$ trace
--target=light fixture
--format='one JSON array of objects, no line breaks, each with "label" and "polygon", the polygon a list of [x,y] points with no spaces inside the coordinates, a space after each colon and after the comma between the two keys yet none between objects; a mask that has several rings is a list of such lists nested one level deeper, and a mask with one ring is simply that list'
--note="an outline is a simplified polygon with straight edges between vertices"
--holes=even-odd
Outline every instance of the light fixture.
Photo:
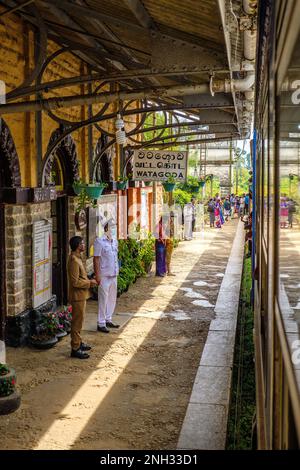
[{"label": "light fixture", "polygon": [[124,129],[124,122],[120,114],[117,114],[117,118],[115,122],[116,134],[116,140],[117,144],[122,145],[126,145],[127,140],[126,137],[126,133]]}]

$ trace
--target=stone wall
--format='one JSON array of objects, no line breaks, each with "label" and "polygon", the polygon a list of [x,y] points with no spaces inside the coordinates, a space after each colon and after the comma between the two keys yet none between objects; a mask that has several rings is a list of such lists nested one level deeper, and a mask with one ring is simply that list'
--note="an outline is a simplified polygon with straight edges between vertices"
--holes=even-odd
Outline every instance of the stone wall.
[{"label": "stone wall", "polygon": [[32,222],[51,217],[51,204],[48,202],[39,204],[11,205],[5,205],[5,233],[6,255],[6,278],[7,300],[7,316],[13,316],[32,308]]}]

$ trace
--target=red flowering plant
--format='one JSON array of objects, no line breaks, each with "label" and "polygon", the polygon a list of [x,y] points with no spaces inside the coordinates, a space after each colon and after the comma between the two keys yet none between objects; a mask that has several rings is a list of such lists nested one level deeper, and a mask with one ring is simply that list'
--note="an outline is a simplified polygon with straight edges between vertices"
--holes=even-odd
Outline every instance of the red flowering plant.
[{"label": "red flowering plant", "polygon": [[16,380],[16,376],[14,370],[9,368],[7,365],[0,363],[0,397],[3,397],[11,395],[15,390]]},{"label": "red flowering plant", "polygon": [[32,335],[30,339],[40,341],[46,340],[45,341],[56,336],[57,331],[60,331],[59,327],[59,323],[57,315],[54,311],[50,313],[44,314],[43,315],[41,319],[41,323],[36,327],[36,334]]},{"label": "red flowering plant", "polygon": [[60,311],[56,312],[57,314],[58,319],[59,323],[59,327],[64,330],[68,332],[69,331],[71,327],[72,315],[72,307],[70,306],[63,306],[63,309]]}]

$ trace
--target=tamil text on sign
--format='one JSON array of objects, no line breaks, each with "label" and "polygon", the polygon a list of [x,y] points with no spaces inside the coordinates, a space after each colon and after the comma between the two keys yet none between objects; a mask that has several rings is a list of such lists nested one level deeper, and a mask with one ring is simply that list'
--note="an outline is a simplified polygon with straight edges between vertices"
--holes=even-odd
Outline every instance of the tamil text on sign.
[{"label": "tamil text on sign", "polygon": [[152,181],[167,181],[169,177],[174,177],[176,181],[182,182],[186,180],[187,172],[187,151],[165,151],[145,150],[142,149],[134,151],[133,172],[133,180]]}]

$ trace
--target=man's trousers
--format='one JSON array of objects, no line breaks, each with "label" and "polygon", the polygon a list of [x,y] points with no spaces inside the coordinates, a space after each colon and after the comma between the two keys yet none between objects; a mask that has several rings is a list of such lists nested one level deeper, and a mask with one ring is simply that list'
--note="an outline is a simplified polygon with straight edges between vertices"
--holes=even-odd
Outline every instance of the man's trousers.
[{"label": "man's trousers", "polygon": [[106,325],[106,322],[112,322],[112,316],[114,312],[116,304],[117,292],[117,276],[114,277],[101,277],[101,281],[98,290],[98,325],[102,327]]},{"label": "man's trousers", "polygon": [[84,301],[74,301],[71,303],[72,307],[72,311],[71,334],[71,346],[73,350],[78,350],[80,347],[82,340],[80,335],[83,324],[86,306],[86,300],[82,300]]}]

